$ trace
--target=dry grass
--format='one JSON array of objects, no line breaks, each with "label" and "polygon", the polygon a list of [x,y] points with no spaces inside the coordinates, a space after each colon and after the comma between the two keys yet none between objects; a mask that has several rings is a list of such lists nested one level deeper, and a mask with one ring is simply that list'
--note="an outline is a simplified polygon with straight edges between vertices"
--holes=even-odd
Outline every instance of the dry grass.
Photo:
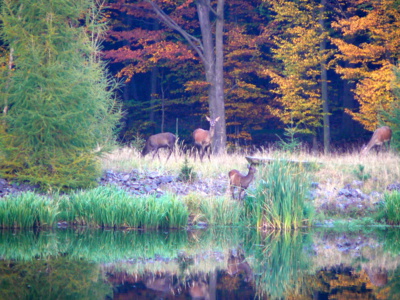
[{"label": "dry grass", "polygon": [[[292,153],[287,153],[277,150],[265,149],[252,154],[251,156],[280,158],[321,163],[321,167],[315,171],[315,179],[322,189],[334,191],[343,187],[347,184],[351,184],[358,180],[363,182],[361,188],[363,192],[368,193],[372,191],[383,192],[390,183],[400,182],[400,158],[399,154],[392,152],[386,152],[376,153],[372,150],[367,156],[360,156],[358,152],[352,152],[337,154],[335,153],[327,155],[314,155],[306,152]],[[160,161],[156,156],[153,161],[151,154],[141,159],[139,151],[125,147],[114,151],[103,159],[103,169],[128,172],[134,169],[141,171],[152,171],[163,172],[174,175],[178,175],[184,163],[185,156],[178,154],[179,150],[166,162],[166,152],[160,150]],[[237,169],[246,174],[248,162],[245,158],[246,154],[235,153],[215,156],[211,156],[211,162],[206,157],[201,164],[198,158],[195,162],[192,156],[188,158],[189,164],[201,179],[227,177],[228,172],[233,169]]]}]

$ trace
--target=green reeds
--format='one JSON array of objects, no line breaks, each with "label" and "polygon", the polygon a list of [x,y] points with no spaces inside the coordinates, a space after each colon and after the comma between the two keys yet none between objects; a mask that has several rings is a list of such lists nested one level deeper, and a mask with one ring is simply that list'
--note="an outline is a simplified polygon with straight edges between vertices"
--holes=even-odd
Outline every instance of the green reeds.
[{"label": "green reeds", "polygon": [[384,202],[382,215],[386,222],[387,223],[393,225],[400,225],[400,192],[395,190],[396,191],[388,192],[384,193],[384,198],[385,202]]},{"label": "green reeds", "polygon": [[306,202],[306,197],[309,187],[309,176],[302,165],[290,162],[277,160],[268,165],[261,168],[258,173],[259,179],[255,191],[252,192],[250,196],[245,199],[245,214],[251,225],[261,228],[294,229],[306,224],[311,224],[311,216],[312,210],[310,204]]},{"label": "green reeds", "polygon": [[199,208],[201,212],[202,216],[204,216],[206,222],[211,225],[219,225],[223,226],[228,225],[238,225],[241,220],[241,216],[243,212],[243,205],[237,201],[234,201],[226,197],[218,197],[214,198],[206,198],[202,199]]},{"label": "green reeds", "polygon": [[177,228],[186,226],[189,214],[187,208],[181,200],[174,196],[170,195],[164,195],[158,198],[154,195],[140,196],[133,196],[122,190],[115,187],[99,187],[91,190],[75,192],[68,197],[61,198],[60,205],[61,210],[60,219],[72,223],[96,227],[115,228],[125,227],[136,228]]},{"label": "green reeds", "polygon": [[56,200],[30,192],[26,192],[20,194],[10,195],[0,200],[0,228],[21,228],[44,227],[52,227],[55,221],[58,211],[58,203]]}]

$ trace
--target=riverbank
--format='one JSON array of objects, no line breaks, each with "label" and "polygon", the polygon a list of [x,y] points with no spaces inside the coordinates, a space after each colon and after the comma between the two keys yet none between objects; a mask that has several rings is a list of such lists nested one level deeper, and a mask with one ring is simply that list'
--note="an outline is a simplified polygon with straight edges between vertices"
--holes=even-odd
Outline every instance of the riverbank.
[{"label": "riverbank", "polygon": [[[167,194],[174,195],[183,199],[192,198],[199,203],[204,199],[213,199],[222,198],[231,201],[228,189],[228,171],[234,168],[246,173],[247,163],[244,155],[236,154],[214,157],[210,161],[206,160],[202,163],[187,159],[181,155],[172,156],[167,163],[162,153],[160,159],[141,158],[137,150],[129,148],[122,148],[103,158],[103,175],[98,181],[100,186],[114,186],[136,197],[150,195],[161,198]],[[366,157],[360,157],[357,153],[353,154],[322,156],[312,156],[302,153],[294,159],[318,162],[318,169],[312,171],[312,182],[309,188],[308,198],[315,208],[316,224],[331,224],[333,219],[342,219],[370,217],[384,199],[385,191],[400,190],[400,161],[399,156],[393,153],[385,154],[372,154]],[[12,183],[0,178],[0,198],[6,195],[29,191],[36,191],[33,185]],[[276,152],[258,153],[259,156],[280,157],[288,154]],[[184,167],[190,170],[192,176],[191,180],[186,180],[182,174]],[[256,177],[247,192],[251,194],[261,178]]]}]

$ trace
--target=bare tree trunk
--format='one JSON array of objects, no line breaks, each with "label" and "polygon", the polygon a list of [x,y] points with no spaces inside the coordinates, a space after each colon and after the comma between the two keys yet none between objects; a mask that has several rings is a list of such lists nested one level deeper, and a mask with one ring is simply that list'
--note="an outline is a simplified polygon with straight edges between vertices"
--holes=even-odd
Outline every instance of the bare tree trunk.
[{"label": "bare tree trunk", "polygon": [[216,54],[215,77],[215,85],[216,87],[215,92],[216,92],[214,116],[212,114],[211,118],[216,118],[217,116],[221,116],[220,121],[216,125],[214,142],[213,146],[215,153],[225,153],[226,149],[226,129],[225,112],[224,89],[224,73],[223,66],[224,62],[223,47],[223,40],[224,18],[224,0],[218,0],[217,7],[216,34],[216,43],[215,48]]},{"label": "bare tree trunk", "polygon": [[157,85],[158,73],[158,69],[157,67],[153,67],[151,71],[151,84],[150,105],[150,109],[149,120],[152,125],[153,129],[155,129],[155,108],[157,96]]},{"label": "bare tree trunk", "polygon": [[[150,3],[160,20],[170,28],[179,32],[187,41],[190,45],[198,54],[204,66],[206,76],[206,80],[209,84],[209,88],[208,92],[210,116],[213,120],[220,115],[220,120],[217,124],[213,144],[213,152],[218,153],[225,152],[226,144],[226,132],[225,111],[223,69],[223,45],[224,9],[224,0],[217,0],[217,11],[213,10],[211,6],[210,0],[197,0],[196,4],[202,37],[201,40],[191,35],[181,27],[172,19],[153,1],[149,0],[144,0]],[[213,34],[211,18],[211,13],[217,16],[216,27],[215,44],[213,38]]]},{"label": "bare tree trunk", "polygon": [[[326,63],[325,59],[322,59],[321,64],[321,94],[323,106],[323,136],[324,152],[325,154],[329,153],[330,149],[330,133],[329,110],[329,104],[328,93],[327,76]],[[321,0],[320,18],[319,22],[321,27],[322,34],[325,30],[324,19],[326,0]],[[327,39],[323,38],[320,43],[320,50],[322,55],[324,55],[326,48],[326,40]]]},{"label": "bare tree trunk", "polygon": [[164,132],[165,116],[165,97],[164,84],[161,82],[160,86],[161,90],[161,110],[162,114],[161,121],[161,132]]}]

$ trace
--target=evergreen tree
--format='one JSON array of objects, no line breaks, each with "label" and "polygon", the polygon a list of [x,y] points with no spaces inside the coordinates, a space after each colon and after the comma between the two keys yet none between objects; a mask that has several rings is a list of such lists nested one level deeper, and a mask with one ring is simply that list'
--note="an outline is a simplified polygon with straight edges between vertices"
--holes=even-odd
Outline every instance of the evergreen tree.
[{"label": "evergreen tree", "polygon": [[100,172],[98,156],[105,151],[112,140],[119,115],[113,92],[116,85],[106,73],[104,63],[99,60],[99,42],[104,26],[101,22],[101,14],[94,0],[3,0],[1,9],[2,37],[9,47],[12,56],[13,70],[0,78],[2,91],[2,115],[0,121],[0,176],[38,184],[44,188],[79,188],[93,185]]}]

